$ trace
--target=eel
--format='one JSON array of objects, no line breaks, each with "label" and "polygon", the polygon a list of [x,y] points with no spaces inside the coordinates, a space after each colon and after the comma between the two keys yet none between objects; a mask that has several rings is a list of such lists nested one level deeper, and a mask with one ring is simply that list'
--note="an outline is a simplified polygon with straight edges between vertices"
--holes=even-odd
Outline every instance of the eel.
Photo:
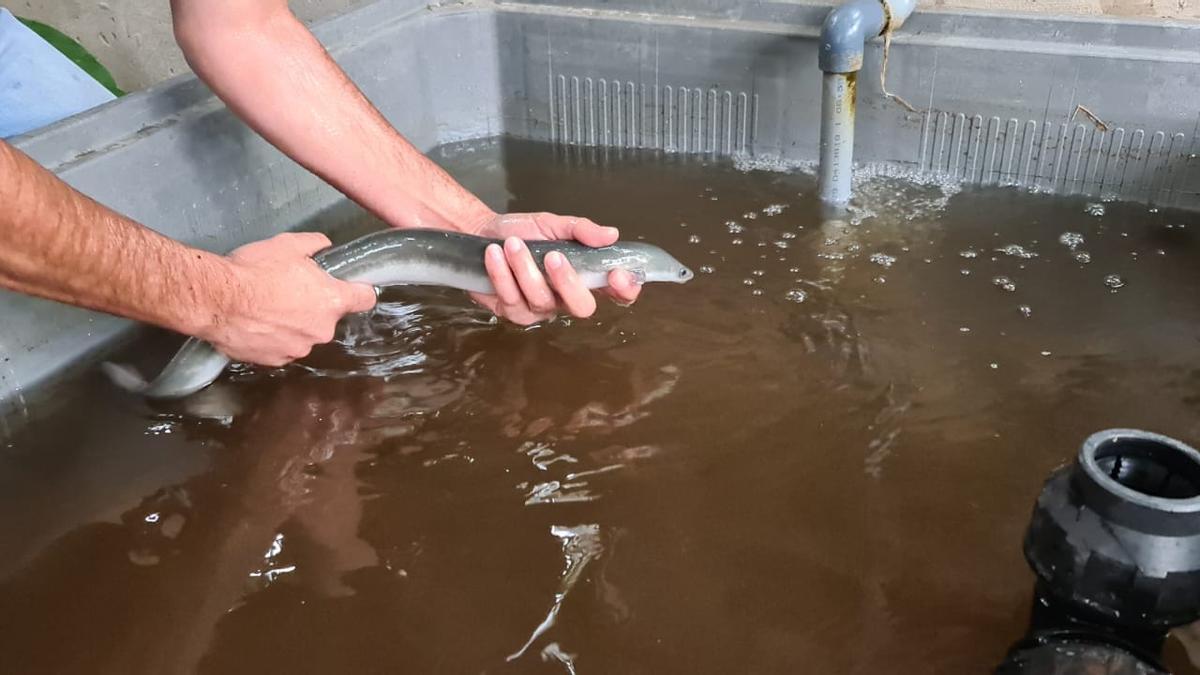
[{"label": "eel", "polygon": [[[341,245],[326,248],[313,256],[314,261],[331,276],[346,281],[370,284],[377,288],[407,285],[433,285],[480,293],[495,293],[483,263],[486,247],[501,240],[440,230],[390,229],[371,233]],[[618,242],[610,246],[593,248],[571,241],[550,240],[525,242],[544,274],[544,257],[551,251],[561,252],[572,265],[583,284],[590,289],[605,288],[610,270],[621,268],[628,271],[644,282],[685,283],[693,278],[693,272],[660,247],[640,242]],[[203,389],[216,380],[230,363],[230,359],[207,342],[194,337],[188,339],[156,377],[148,382],[132,366],[106,362],[100,367],[115,385],[129,392],[153,399],[174,399],[186,397]]]}]

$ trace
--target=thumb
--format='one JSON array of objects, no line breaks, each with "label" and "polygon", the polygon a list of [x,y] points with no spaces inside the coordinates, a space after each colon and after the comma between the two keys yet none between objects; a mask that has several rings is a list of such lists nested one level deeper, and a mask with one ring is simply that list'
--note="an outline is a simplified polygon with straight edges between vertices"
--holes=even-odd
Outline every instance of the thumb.
[{"label": "thumb", "polygon": [[295,232],[293,233],[285,233],[277,236],[285,239],[297,252],[305,255],[310,256],[332,245],[330,240],[325,234],[314,232]]},{"label": "thumb", "polygon": [[570,237],[589,247],[600,247],[612,245],[618,240],[619,232],[615,227],[602,226],[588,219],[581,218],[573,220]]},{"label": "thumb", "polygon": [[344,309],[347,313],[356,313],[368,311],[377,304],[377,294],[374,286],[361,283],[339,282],[342,294]]}]

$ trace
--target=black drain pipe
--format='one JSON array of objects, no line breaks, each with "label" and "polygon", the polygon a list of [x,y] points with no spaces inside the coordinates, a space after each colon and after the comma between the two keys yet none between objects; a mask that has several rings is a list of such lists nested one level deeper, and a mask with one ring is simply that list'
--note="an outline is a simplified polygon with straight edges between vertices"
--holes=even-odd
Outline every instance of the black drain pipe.
[{"label": "black drain pipe", "polygon": [[1036,502],[1024,543],[1024,555],[1037,578],[1028,631],[1011,649],[996,675],[1065,675],[1079,673],[1111,675],[1167,673],[1161,662],[1161,649],[1169,629],[1200,619],[1200,452],[1172,438],[1140,430],[1114,429],[1093,434],[1084,443],[1074,463],[1051,474]]}]

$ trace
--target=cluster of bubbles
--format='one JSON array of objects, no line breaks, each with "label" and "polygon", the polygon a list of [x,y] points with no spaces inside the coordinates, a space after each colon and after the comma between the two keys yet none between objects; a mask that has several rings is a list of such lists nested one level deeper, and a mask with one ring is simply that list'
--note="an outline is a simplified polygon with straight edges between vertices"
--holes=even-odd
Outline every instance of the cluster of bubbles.
[{"label": "cluster of bubbles", "polygon": [[1091,255],[1086,251],[1079,250],[1085,240],[1082,234],[1074,232],[1064,232],[1059,238],[1059,242],[1065,246],[1071,251],[1073,259],[1082,264],[1087,264],[1091,262]]},{"label": "cluster of bubbles", "polygon": [[1018,244],[1010,244],[994,250],[1008,256],[1027,260],[1037,257],[1037,253]]},{"label": "cluster of bubbles", "polygon": [[951,198],[961,190],[961,185],[941,177],[918,174],[885,165],[866,165],[855,169],[855,194],[847,208],[850,225],[858,225],[872,218],[884,226],[895,225],[906,225],[913,222],[932,222],[937,214],[945,210]]},{"label": "cluster of bubbles", "polygon": [[993,285],[1002,290],[1008,292],[1013,292],[1017,289],[1016,285],[1009,277],[1000,275],[993,278],[992,281]]},{"label": "cluster of bubbles", "polygon": [[869,258],[870,262],[886,269],[891,267],[896,262],[897,257],[880,252],[870,254]]},{"label": "cluster of bubbles", "polygon": [[740,172],[747,173],[758,171],[777,173],[798,173],[810,175],[815,175],[818,169],[817,161],[808,160],[786,160],[777,156],[761,155],[752,156],[748,155],[735,155],[733,159],[734,168]]},{"label": "cluster of bubbles", "polygon": [[1059,242],[1072,251],[1076,250],[1083,244],[1085,240],[1082,234],[1071,232],[1065,232],[1059,236]]},{"label": "cluster of bubbles", "polygon": [[[723,224],[726,232],[731,236],[728,241],[731,246],[749,245],[744,238],[748,227],[746,221],[756,220],[762,217],[772,217],[781,215],[790,205],[783,203],[770,203],[760,209],[746,211],[734,219],[725,220]],[[790,248],[791,241],[799,237],[796,231],[804,229],[803,225],[789,225],[793,229],[777,233],[779,238],[769,241],[760,241],[754,242],[756,248],[773,248],[777,253],[779,262],[783,263],[787,262],[787,258],[783,253]],[[748,277],[742,278],[742,285],[748,288],[752,296],[764,296],[766,291],[758,286],[758,281],[766,276],[767,271],[763,269],[753,269]],[[808,293],[800,288],[791,288],[783,293],[783,297],[787,302],[800,303],[807,301]],[[707,264],[699,267],[698,271],[702,274],[716,274],[715,265]],[[692,234],[687,239],[689,243],[699,244],[703,241],[700,234]],[[764,168],[759,164],[751,166],[748,162],[742,169],[749,170]],[[801,268],[792,266],[789,271],[794,274],[798,274]],[[769,256],[766,252],[759,254],[759,259],[767,260]],[[701,198],[706,197],[713,191],[707,188]],[[710,255],[718,255],[717,250],[709,250]],[[680,223],[680,227],[687,227],[687,223]]]}]

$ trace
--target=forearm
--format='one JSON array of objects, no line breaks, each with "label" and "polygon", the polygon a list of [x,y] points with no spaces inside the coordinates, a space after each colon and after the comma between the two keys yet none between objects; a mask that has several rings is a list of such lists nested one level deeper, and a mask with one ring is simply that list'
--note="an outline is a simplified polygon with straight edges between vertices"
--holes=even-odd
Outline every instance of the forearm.
[{"label": "forearm", "polygon": [[234,112],[279,149],[393,226],[467,229],[489,220],[495,213],[408,142],[379,113],[324,50],[305,26],[290,13],[284,0],[173,0],[176,36],[192,68]]},{"label": "forearm", "polygon": [[114,212],[79,193],[19,151],[0,140],[0,264],[0,287],[143,321],[188,334],[199,334],[218,321],[234,293],[234,277],[225,258],[179,244]]}]

